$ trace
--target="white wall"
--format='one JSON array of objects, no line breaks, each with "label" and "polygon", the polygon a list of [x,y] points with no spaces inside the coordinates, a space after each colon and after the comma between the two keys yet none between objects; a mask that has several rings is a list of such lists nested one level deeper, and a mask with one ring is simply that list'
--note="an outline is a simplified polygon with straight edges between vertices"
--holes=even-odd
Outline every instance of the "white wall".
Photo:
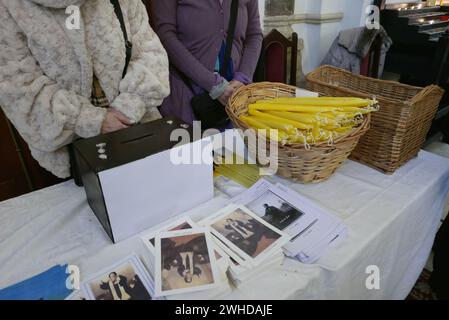
[{"label": "white wall", "polygon": [[343,11],[345,15],[341,25],[341,30],[352,28],[359,26],[363,26],[365,22],[365,16],[364,12],[368,5],[369,5],[374,1],[370,0],[346,0],[344,4]]},{"label": "white wall", "polygon": [[262,27],[263,27],[263,23],[265,16],[265,0],[258,0],[259,9],[261,22]]},{"label": "white wall", "polygon": [[319,24],[302,23],[293,26],[294,29],[304,41],[304,46],[302,66],[305,74],[312,71],[321,64],[324,57],[327,53],[331,45],[337,36],[340,30],[360,26],[361,23],[362,11],[364,0],[296,0],[295,13],[300,14],[302,13],[324,15],[344,12],[344,17],[342,21],[330,22]]}]

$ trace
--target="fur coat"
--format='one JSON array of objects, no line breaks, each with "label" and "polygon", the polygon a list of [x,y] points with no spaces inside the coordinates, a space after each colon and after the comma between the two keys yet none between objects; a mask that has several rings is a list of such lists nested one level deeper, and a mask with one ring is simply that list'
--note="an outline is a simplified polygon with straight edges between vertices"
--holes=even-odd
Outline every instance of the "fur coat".
[{"label": "fur coat", "polygon": [[[86,138],[98,135],[107,110],[94,107],[90,102],[94,74],[98,79],[112,107],[122,112],[134,122],[161,118],[157,108],[169,93],[168,58],[158,38],[149,25],[147,12],[141,0],[120,0],[128,35],[133,44],[133,52],[126,76],[122,79],[126,55],[123,33],[110,0],[0,0],[0,106],[29,146],[33,156],[42,166],[62,179],[71,175],[67,147],[76,137]],[[65,8],[73,4],[80,8],[80,29],[70,31],[65,24],[70,15]]]}]

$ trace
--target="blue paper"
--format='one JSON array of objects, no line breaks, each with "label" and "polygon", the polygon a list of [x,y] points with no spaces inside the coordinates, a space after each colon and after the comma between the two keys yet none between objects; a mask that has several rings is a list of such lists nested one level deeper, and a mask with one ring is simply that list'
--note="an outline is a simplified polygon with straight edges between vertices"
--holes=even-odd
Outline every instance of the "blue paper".
[{"label": "blue paper", "polygon": [[72,293],[72,290],[68,289],[66,285],[66,281],[69,275],[66,273],[67,265],[55,266],[44,272],[36,276],[13,285],[7,288],[0,290],[0,300],[63,300]]}]

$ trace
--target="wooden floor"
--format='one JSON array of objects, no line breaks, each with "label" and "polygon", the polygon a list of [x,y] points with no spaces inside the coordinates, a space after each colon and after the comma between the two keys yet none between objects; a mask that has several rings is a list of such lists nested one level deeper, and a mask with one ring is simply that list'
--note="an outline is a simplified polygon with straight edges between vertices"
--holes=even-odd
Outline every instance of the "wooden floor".
[{"label": "wooden floor", "polygon": [[430,286],[429,281],[431,275],[431,271],[424,269],[415,286],[409,295],[406,300],[438,300],[435,293],[434,294]]}]

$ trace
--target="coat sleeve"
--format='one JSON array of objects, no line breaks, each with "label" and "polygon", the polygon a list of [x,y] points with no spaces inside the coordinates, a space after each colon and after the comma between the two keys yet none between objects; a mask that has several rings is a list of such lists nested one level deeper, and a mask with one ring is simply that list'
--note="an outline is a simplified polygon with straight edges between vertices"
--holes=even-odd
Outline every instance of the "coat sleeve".
[{"label": "coat sleeve", "polygon": [[127,3],[128,9],[127,14],[130,26],[128,33],[133,46],[133,52],[127,72],[120,84],[120,94],[111,104],[111,106],[127,115],[133,122],[139,122],[147,112],[156,111],[163,101],[170,93],[168,61],[167,54],[155,32],[151,29],[146,9],[141,0],[129,0]]},{"label": "coat sleeve", "polygon": [[46,76],[31,53],[25,37],[5,7],[0,2],[0,106],[30,147],[41,152],[53,152],[70,143],[75,135],[86,138],[99,134],[106,111],[93,106],[88,99],[73,92],[63,89],[53,80]]},{"label": "coat sleeve", "polygon": [[256,0],[252,0],[248,2],[248,24],[246,32],[246,36],[243,49],[243,54],[239,69],[236,72],[235,78],[238,80],[243,80],[244,83],[251,82],[260,56],[263,38],[263,34],[261,29],[261,25],[259,12],[258,1]]},{"label": "coat sleeve", "polygon": [[191,54],[178,38],[177,33],[177,4],[178,0],[158,0],[156,1],[151,1],[151,6],[153,14],[152,18],[157,32],[168,53],[171,62],[176,68],[184,73],[188,78],[208,92],[212,91],[212,88],[224,82],[222,77],[209,70]]}]

